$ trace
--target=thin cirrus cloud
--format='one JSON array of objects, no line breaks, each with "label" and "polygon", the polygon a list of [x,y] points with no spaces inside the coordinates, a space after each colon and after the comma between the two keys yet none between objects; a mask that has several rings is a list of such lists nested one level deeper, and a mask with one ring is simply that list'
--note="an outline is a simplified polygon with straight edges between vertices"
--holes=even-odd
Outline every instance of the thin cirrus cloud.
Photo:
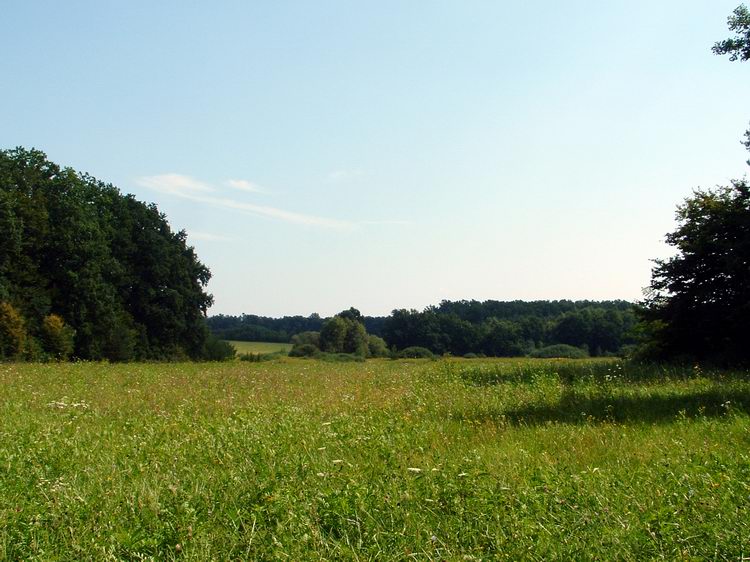
[{"label": "thin cirrus cloud", "polygon": [[[185,175],[169,173],[160,175],[139,177],[135,180],[137,184],[162,193],[209,205],[220,208],[231,209],[259,216],[281,220],[291,223],[328,228],[349,228],[355,225],[351,222],[294,212],[273,207],[250,204],[230,198],[219,196],[216,189],[210,185]],[[234,182],[241,182],[245,185],[245,180],[228,180]],[[247,185],[254,185],[247,181]]]},{"label": "thin cirrus cloud", "polygon": [[190,193],[194,194],[199,193],[209,193],[215,191],[211,186],[189,176],[173,173],[169,173],[159,175],[142,177],[137,179],[137,183],[142,186],[150,188],[163,193],[181,196]]},{"label": "thin cirrus cloud", "polygon": [[257,193],[261,194],[268,193],[268,190],[252,182],[246,180],[238,179],[229,179],[224,183],[228,186],[234,189],[247,192],[253,193]]},{"label": "thin cirrus cloud", "polygon": [[350,181],[360,177],[364,175],[363,171],[359,169],[338,169],[329,173],[326,179],[330,182],[334,183]]}]

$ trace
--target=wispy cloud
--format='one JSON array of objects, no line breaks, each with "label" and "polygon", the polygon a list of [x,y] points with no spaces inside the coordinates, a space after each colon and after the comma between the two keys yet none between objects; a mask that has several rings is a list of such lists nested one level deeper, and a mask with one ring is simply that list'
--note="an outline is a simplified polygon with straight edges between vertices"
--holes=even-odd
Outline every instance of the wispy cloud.
[{"label": "wispy cloud", "polygon": [[206,193],[215,192],[214,188],[189,176],[173,173],[168,173],[159,175],[142,177],[137,180],[138,184],[155,190],[161,192],[180,196],[185,194]]},{"label": "wispy cloud", "polygon": [[216,191],[213,187],[188,176],[176,174],[164,174],[137,178],[136,183],[163,193],[220,208],[232,209],[258,216],[282,220],[291,223],[330,228],[350,228],[355,224],[347,221],[322,217],[289,211],[273,207],[256,205],[225,197],[213,195]]},{"label": "wispy cloud", "polygon": [[217,241],[224,242],[234,240],[230,237],[224,236],[206,232],[194,231],[189,231],[188,234],[189,239],[193,240],[206,241]]},{"label": "wispy cloud", "polygon": [[247,192],[256,193],[268,193],[268,190],[258,185],[253,182],[247,180],[237,179],[229,179],[224,183],[228,186],[234,189]]},{"label": "wispy cloud", "polygon": [[364,175],[364,172],[360,169],[338,169],[329,173],[327,177],[327,181],[332,182],[340,182],[349,181],[360,177]]},{"label": "wispy cloud", "polygon": [[365,225],[411,225],[415,222],[408,220],[364,220],[366,221],[360,221],[359,225],[360,224]]}]

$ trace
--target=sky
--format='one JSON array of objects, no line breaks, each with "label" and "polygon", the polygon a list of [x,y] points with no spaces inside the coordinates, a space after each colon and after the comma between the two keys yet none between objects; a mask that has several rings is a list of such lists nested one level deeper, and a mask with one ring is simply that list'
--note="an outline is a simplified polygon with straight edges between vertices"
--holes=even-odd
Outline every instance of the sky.
[{"label": "sky", "polygon": [[514,2],[496,0],[326,1],[59,1],[4,0],[0,24],[0,149],[21,146],[43,150],[52,161],[90,174],[159,207],[175,230],[187,230],[189,243],[213,274],[208,289],[216,300],[209,314],[330,315],[352,306],[369,315],[384,315],[396,308],[421,308],[444,300],[639,299],[649,283],[652,260],[672,254],[663,237],[675,227],[675,207],[696,189],[725,184],[750,172],[741,139],[750,119],[750,66],[711,54],[712,43],[730,36],[725,20],[739,0],[589,0]]}]

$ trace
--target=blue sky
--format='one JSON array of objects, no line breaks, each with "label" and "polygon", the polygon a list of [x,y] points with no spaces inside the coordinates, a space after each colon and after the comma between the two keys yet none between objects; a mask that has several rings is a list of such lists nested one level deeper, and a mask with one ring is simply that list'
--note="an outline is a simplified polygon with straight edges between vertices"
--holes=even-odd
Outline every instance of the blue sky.
[{"label": "blue sky", "polygon": [[651,259],[670,254],[663,235],[674,228],[674,207],[697,187],[710,187],[746,174],[748,155],[739,142],[750,118],[750,66],[711,55],[711,44],[730,35],[725,20],[739,0],[512,2],[491,1],[145,2],[7,0],[0,21],[0,147],[27,146],[44,150],[53,161],[87,172],[161,208],[175,229],[187,229],[189,240],[212,272],[213,313],[332,314],[353,305],[367,314],[386,314],[394,308],[421,308],[444,299],[638,299],[650,278]]}]

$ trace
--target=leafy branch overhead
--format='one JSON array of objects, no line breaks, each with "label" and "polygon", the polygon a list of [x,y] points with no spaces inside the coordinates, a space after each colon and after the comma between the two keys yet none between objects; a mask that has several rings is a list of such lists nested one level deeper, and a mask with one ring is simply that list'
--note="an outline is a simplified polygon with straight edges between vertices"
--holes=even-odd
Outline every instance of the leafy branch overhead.
[{"label": "leafy branch overhead", "polygon": [[736,32],[736,36],[716,43],[713,47],[713,52],[718,55],[722,55],[729,54],[731,61],[741,60],[742,61],[750,60],[750,11],[744,4],[737,7],[728,19],[728,24],[730,31]]}]

